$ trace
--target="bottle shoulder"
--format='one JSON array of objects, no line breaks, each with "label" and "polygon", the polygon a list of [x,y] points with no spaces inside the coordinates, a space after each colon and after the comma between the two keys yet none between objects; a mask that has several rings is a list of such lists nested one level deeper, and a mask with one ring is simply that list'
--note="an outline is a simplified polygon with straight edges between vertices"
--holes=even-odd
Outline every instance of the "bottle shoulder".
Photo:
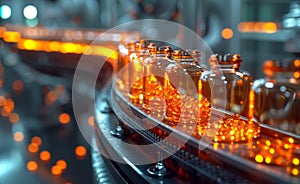
[{"label": "bottle shoulder", "polygon": [[252,81],[252,77],[251,76],[248,72],[244,71],[241,71],[232,69],[228,69],[222,70],[224,69],[220,69],[218,70],[210,70],[203,72],[202,76],[200,77],[203,79],[212,79],[231,80],[247,80]]}]

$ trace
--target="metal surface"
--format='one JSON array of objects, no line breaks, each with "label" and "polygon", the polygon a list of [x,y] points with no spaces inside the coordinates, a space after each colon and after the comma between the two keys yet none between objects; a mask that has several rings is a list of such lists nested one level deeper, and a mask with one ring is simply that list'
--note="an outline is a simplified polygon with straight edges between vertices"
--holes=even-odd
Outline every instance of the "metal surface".
[{"label": "metal surface", "polygon": [[[91,150],[92,158],[92,164],[96,181],[96,183],[103,184],[107,183],[112,184],[113,184],[117,183],[111,174],[104,161],[98,149],[93,149]],[[98,148],[94,145],[96,145],[96,141],[94,136],[92,139],[93,148]]]},{"label": "metal surface", "polygon": [[[194,169],[213,180],[217,178],[223,182],[228,183],[242,181],[247,182],[247,180],[254,180],[278,182],[289,183],[297,183],[300,181],[296,178],[292,177],[280,172],[276,169],[262,165],[258,165],[255,163],[236,155],[230,153],[226,150],[215,150],[211,145],[206,148],[206,152],[208,152],[214,156],[214,158],[222,162],[228,166],[219,171],[218,167],[197,159],[201,164],[208,164],[211,169],[207,169],[203,172],[202,168],[208,168],[204,166],[195,165],[196,162],[193,159],[198,156],[192,156],[192,159],[185,158],[184,154],[190,155],[190,153],[186,153],[182,149],[183,154],[178,153],[173,156],[175,158],[182,161],[185,164]],[[167,154],[172,148],[173,150],[175,145],[173,145],[161,139],[154,134],[148,131],[138,131],[145,128],[142,123],[137,121],[134,117],[131,117],[132,113],[131,112],[133,108],[135,112],[140,113],[140,117],[145,116],[146,118],[147,115],[136,107],[127,102],[125,98],[118,91],[116,88],[113,88],[112,100],[113,108],[116,114],[121,120],[130,124],[130,126],[136,127],[135,131],[137,132],[150,142],[155,142],[162,141],[164,144],[164,150]],[[149,122],[152,122],[154,126],[159,126],[163,130],[169,132],[175,132],[178,134],[178,138],[186,136],[180,132],[177,132],[171,128],[164,124],[150,117],[148,117]],[[252,176],[257,178],[248,178],[246,179],[239,175],[236,175],[235,172],[227,171],[226,170],[231,167],[242,170],[248,174],[248,177]],[[193,147],[198,148],[198,146],[205,146],[205,145],[192,137],[188,143]]]}]

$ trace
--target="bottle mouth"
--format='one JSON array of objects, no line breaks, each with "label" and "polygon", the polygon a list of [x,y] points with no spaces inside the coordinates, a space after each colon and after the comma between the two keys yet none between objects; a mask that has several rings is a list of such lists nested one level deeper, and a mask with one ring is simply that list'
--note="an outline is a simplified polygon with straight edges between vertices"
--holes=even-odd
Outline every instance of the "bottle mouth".
[{"label": "bottle mouth", "polygon": [[209,64],[210,62],[211,66],[221,65],[221,67],[224,66],[232,66],[234,68],[238,68],[242,62],[240,55],[236,54],[223,54],[225,55],[219,54],[212,54],[209,59]]},{"label": "bottle mouth", "polygon": [[209,62],[211,66],[212,67],[216,67],[218,66],[222,68],[232,68],[236,69],[239,68],[240,64],[242,63],[242,59],[241,59],[240,55],[236,54],[227,54],[223,55],[219,54],[214,54],[210,57]]}]

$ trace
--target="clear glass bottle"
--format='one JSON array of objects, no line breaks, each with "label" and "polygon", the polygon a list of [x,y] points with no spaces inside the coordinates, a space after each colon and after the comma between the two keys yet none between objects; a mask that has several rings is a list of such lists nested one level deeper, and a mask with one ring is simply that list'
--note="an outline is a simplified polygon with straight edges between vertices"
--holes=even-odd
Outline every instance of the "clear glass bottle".
[{"label": "clear glass bottle", "polygon": [[201,66],[198,65],[195,58],[191,54],[186,51],[180,50],[175,50],[172,55],[175,62],[172,63],[167,66],[165,74],[165,96],[167,109],[166,110],[166,122],[172,126],[176,126],[180,122],[185,125],[192,123],[197,123],[198,117],[198,90],[199,80],[201,75],[204,70]]},{"label": "clear glass bottle", "polygon": [[159,119],[163,119],[165,115],[165,110],[166,108],[164,94],[164,88],[165,84],[164,75],[166,67],[173,61],[169,59],[172,51],[171,47],[167,46],[163,46],[156,50],[154,48],[150,50],[151,55],[151,59],[144,62],[144,69],[145,74],[144,87],[143,110],[150,115],[155,117]]},{"label": "clear glass bottle", "polygon": [[141,40],[135,44],[135,51],[130,54],[129,57],[129,62],[130,62],[128,70],[129,74],[129,96],[130,102],[136,105],[142,105],[143,101],[143,89],[144,65],[144,61],[145,59],[150,57],[150,53],[148,48],[148,44],[143,40]]},{"label": "clear glass bottle", "polygon": [[128,43],[125,47],[123,44],[121,44],[119,45],[118,50],[118,62],[117,67],[118,65],[118,71],[120,71],[123,67],[129,63],[129,55],[135,51],[135,44],[137,43],[133,42]]},{"label": "clear glass bottle", "polygon": [[130,88],[128,86],[129,84],[130,74],[129,70],[130,71],[128,67],[131,67],[127,64],[129,64],[129,56],[133,53],[135,52],[135,48],[136,42],[130,42],[125,46],[121,44],[119,45],[118,52],[118,61],[117,65],[118,85],[119,88],[126,96],[129,95],[129,91],[126,91]]},{"label": "clear glass bottle", "polygon": [[254,116],[261,122],[280,129],[294,133],[300,135],[300,115],[299,111],[300,107],[300,59],[289,59],[285,60],[268,60],[264,62],[263,69],[266,78],[255,80],[253,85],[252,90],[254,94]]},{"label": "clear glass bottle", "polygon": [[213,107],[215,107],[223,109],[248,117],[248,110],[249,104],[248,100],[250,89],[251,89],[252,79],[248,72],[242,71],[239,68],[242,62],[241,57],[237,54],[229,54],[221,55],[215,54],[211,56],[209,61],[211,66],[211,70],[206,72],[201,76],[202,88],[202,92],[203,96],[207,98],[211,102]]},{"label": "clear glass bottle", "polygon": [[[211,70],[203,73],[201,77],[201,92],[204,98],[207,98],[211,102],[211,106],[218,109],[225,110],[225,116],[215,120],[210,120],[204,133],[205,135],[210,137],[213,136],[215,142],[238,142],[251,141],[259,136],[260,130],[259,126],[252,117],[249,116],[249,109],[251,98],[250,92],[252,83],[252,78],[247,72],[239,70],[242,60],[238,54],[231,54],[221,55],[215,54],[210,57],[209,61],[211,66]],[[217,127],[218,128],[217,132],[210,131]],[[246,118],[242,118],[240,115],[244,116]],[[229,113],[233,111],[233,114]]]}]

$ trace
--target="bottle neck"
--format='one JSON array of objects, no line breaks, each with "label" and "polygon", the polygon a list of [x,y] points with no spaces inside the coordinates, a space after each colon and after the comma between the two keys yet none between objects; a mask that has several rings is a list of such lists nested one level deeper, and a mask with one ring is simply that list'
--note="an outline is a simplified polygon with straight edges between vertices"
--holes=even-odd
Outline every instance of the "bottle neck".
[{"label": "bottle neck", "polygon": [[194,64],[195,62],[196,61],[192,58],[176,58],[174,59],[177,63],[182,64]]},{"label": "bottle neck", "polygon": [[212,70],[232,70],[234,71],[239,70],[239,65],[233,64],[219,64],[218,66],[218,64],[210,67],[212,67]]}]

